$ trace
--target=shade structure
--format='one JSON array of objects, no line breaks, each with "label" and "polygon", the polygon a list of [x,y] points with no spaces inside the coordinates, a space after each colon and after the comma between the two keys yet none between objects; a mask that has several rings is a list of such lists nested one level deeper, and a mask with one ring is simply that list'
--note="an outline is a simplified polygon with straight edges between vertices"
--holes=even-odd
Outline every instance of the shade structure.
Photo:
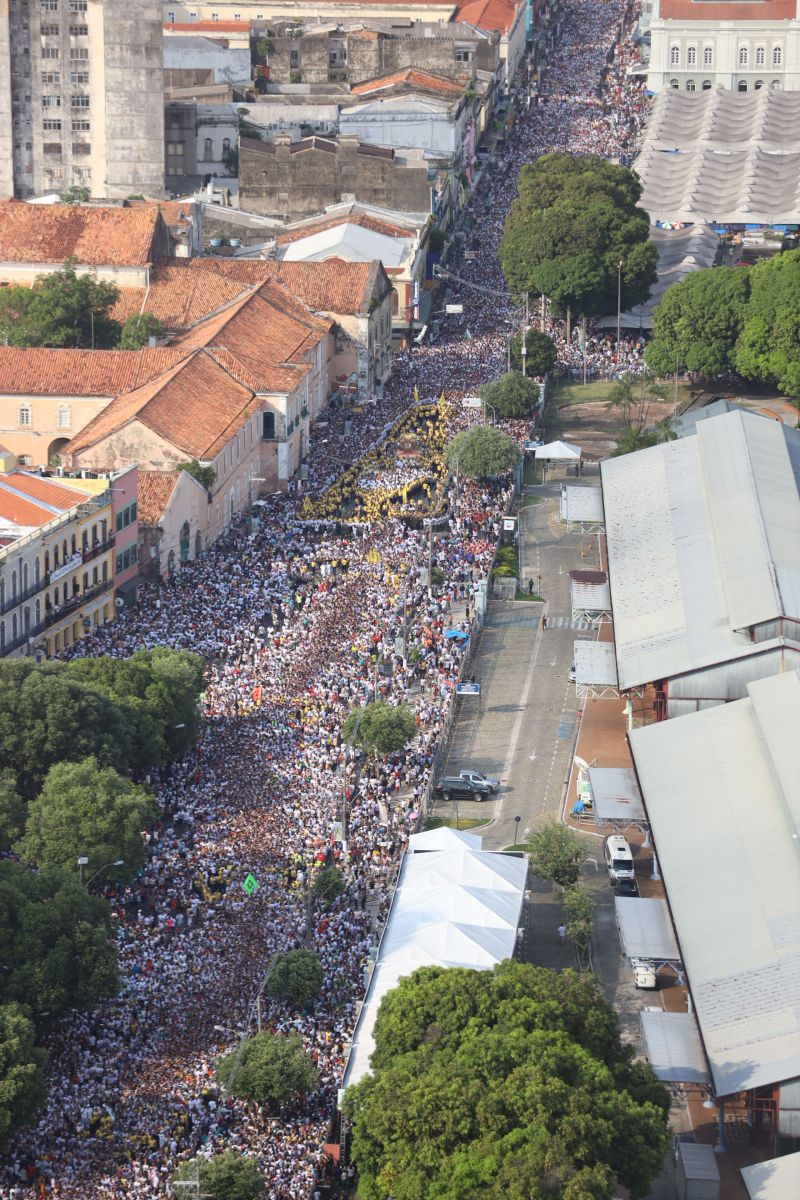
[{"label": "shade structure", "polygon": [[628,958],[646,959],[655,962],[678,962],[681,956],[672,927],[666,902],[658,898],[624,897],[618,895],[615,899],[615,912],[623,954]]},{"label": "shade structure", "polygon": [[[527,860],[522,856],[473,850],[449,836],[443,839],[449,848],[419,852],[420,842],[405,856],[371,981],[355,1030],[342,1087],[347,1088],[368,1073],[374,1044],[374,1026],[382,998],[403,978],[422,966],[464,967],[477,970],[488,969],[514,954],[527,877]],[[424,848],[427,834],[418,835]],[[453,830],[436,830],[431,832],[453,834]]]},{"label": "shade structure", "polygon": [[409,848],[414,852],[463,849],[480,850],[482,843],[482,836],[444,826],[438,828],[411,835],[409,839]]},{"label": "shade structure", "polygon": [[611,612],[611,599],[609,583],[588,583],[572,580],[570,585],[571,597],[571,605],[574,610],[581,610],[587,613]]},{"label": "shade structure", "polygon": [[[657,280],[646,302],[620,313],[620,326],[625,329],[648,330],[653,327],[653,314],[668,288],[681,281],[693,271],[713,267],[719,247],[719,236],[710,225],[693,224],[678,229],[651,227],[648,240],[656,247],[658,257],[657,268]],[[616,328],[616,313],[598,320],[597,324],[602,328]]]},{"label": "shade structure", "polygon": [[800,1151],[740,1169],[749,1200],[796,1200],[800,1193]]},{"label": "shade structure", "polygon": [[572,446],[562,441],[555,441],[536,448],[534,452],[534,458],[555,461],[575,461],[581,458],[581,447]]},{"label": "shade structure", "polygon": [[561,489],[561,520],[572,523],[602,523],[604,519],[602,497],[602,492],[599,487],[570,485],[564,484]]},{"label": "shade structure", "polygon": [[646,818],[641,796],[634,772],[631,768],[606,768],[590,767],[589,772],[589,783],[595,816],[598,820],[615,821],[644,822]]},{"label": "shade structure", "polygon": [[595,687],[617,687],[616,661],[613,643],[593,641],[579,640],[574,643],[574,656],[576,684],[580,686]]},{"label": "shade structure", "polygon": [[643,1011],[640,1016],[647,1054],[657,1078],[666,1083],[709,1085],[710,1079],[697,1026],[693,1016],[687,1013],[676,1013],[649,1009]]}]

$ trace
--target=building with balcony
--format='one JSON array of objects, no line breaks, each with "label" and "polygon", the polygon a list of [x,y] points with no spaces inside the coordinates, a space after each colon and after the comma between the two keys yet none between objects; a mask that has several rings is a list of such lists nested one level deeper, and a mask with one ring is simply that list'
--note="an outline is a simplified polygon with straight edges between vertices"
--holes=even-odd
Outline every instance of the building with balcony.
[{"label": "building with balcony", "polygon": [[16,470],[0,474],[0,656],[45,655],[61,653],[95,627],[114,619],[114,532],[110,483],[108,479],[84,480],[78,488],[69,481],[51,479]]}]

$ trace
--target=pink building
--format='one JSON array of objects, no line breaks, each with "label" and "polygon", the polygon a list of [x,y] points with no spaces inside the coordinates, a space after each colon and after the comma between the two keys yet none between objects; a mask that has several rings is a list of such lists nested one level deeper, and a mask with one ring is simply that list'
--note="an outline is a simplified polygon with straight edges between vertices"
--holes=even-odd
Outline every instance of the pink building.
[{"label": "pink building", "polygon": [[124,604],[132,604],[136,601],[137,588],[140,582],[138,544],[138,468],[135,464],[114,474],[111,480],[113,526],[115,534],[114,560],[114,584],[116,591],[116,603],[119,608],[121,599]]}]

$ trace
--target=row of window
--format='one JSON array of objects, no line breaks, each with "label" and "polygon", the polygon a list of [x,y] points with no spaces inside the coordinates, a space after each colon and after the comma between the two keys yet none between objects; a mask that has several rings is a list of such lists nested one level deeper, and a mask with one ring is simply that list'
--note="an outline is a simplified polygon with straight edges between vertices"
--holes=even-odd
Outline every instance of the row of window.
[{"label": "row of window", "polygon": [[[175,11],[169,11],[167,14],[169,23],[176,23],[176,15]],[[190,12],[188,15],[190,22],[195,22],[198,18],[197,12]],[[212,12],[211,17],[212,21],[220,21],[220,14]],[[234,21],[241,21],[242,17],[240,13],[234,13],[233,18]],[[265,15],[256,13],[256,19],[263,20]]]},{"label": "row of window", "polygon": [[[59,71],[42,72],[42,85],[47,86],[61,83],[61,75]],[[73,84],[89,84],[89,71],[74,71],[70,73],[69,81]]]},{"label": "row of window", "polygon": [[116,574],[121,574],[123,571],[136,564],[138,560],[138,545],[134,543],[116,555]]},{"label": "row of window", "polygon": [[126,528],[137,519],[137,504],[135,501],[124,508],[120,509],[116,516],[116,529],[118,532]]},{"label": "row of window", "polygon": [[[87,95],[71,95],[70,100],[72,109],[88,109],[90,106],[90,97]],[[61,108],[61,97],[56,95],[46,95],[42,97],[42,106],[45,108]]]},{"label": "row of window", "polygon": [[[685,82],[685,90],[688,92],[696,92],[696,80],[690,79]],[[737,91],[743,93],[748,91],[748,83],[744,80],[740,80],[737,86]],[[774,90],[781,90],[781,80],[773,80],[769,86]],[[704,80],[701,85],[702,90],[710,90],[712,86],[711,80]],[[756,80],[754,84],[754,90],[761,90],[765,85],[763,80]],[[680,83],[676,78],[670,81],[670,87],[676,90],[680,89]]]},{"label": "row of window", "polygon": [[[68,0],[68,10],[70,13],[87,12],[87,0]],[[40,6],[42,11],[49,12],[59,12],[60,0],[41,0]]]},{"label": "row of window", "polygon": [[[89,57],[89,48],[84,46],[79,48],[74,46],[70,48],[70,60],[87,61]],[[41,49],[41,55],[42,59],[55,60],[60,58],[60,47],[46,46]]]},{"label": "row of window", "polygon": [[[57,429],[69,429],[71,426],[71,411],[69,405],[63,404],[58,407],[56,418]],[[32,408],[29,403],[25,402],[18,406],[18,425],[24,427],[30,427],[32,423]]]},{"label": "row of window", "polygon": [[[61,119],[47,118],[43,120],[43,132],[56,132],[62,130],[62,123]],[[83,119],[77,119],[73,118],[71,122],[71,128],[73,132],[81,131],[85,132],[90,130],[90,121]]]},{"label": "row of window", "polygon": [[[739,67],[748,67],[750,63],[750,50],[748,46],[739,46],[737,59]],[[698,65],[698,47],[691,46],[686,49],[686,67],[693,67]],[[765,66],[767,61],[767,48],[763,46],[756,46],[754,56],[755,66]],[[681,47],[673,44],[670,49],[670,65],[674,67],[681,67]],[[702,58],[704,67],[712,67],[714,63],[714,51],[712,46],[704,46]],[[777,67],[782,66],[782,46],[777,45],[772,48],[772,66]]]},{"label": "row of window", "polygon": [[[214,161],[214,155],[213,138],[204,138],[204,144],[203,157],[202,161]],[[222,158],[229,153],[231,148],[231,139],[226,137],[222,139]]]},{"label": "row of window", "polygon": [[[65,565],[77,556],[87,553],[90,549],[102,544],[107,539],[107,526],[104,520],[98,525],[92,525],[91,534],[88,529],[83,529],[80,545],[74,533],[69,542],[65,539],[61,545],[55,545],[51,548],[45,549],[43,556],[43,572],[45,576]],[[28,563],[24,563],[18,573],[16,568],[12,569],[10,576],[10,601],[14,602],[19,594],[24,596],[30,589],[31,584],[38,589],[42,576],[42,568],[38,556],[34,561],[31,582],[31,571]],[[0,577],[0,608],[6,605],[6,585],[5,578]],[[93,582],[98,583],[97,568],[93,568]],[[84,573],[84,587],[88,588],[88,573]],[[106,578],[105,566],[102,579]]]}]

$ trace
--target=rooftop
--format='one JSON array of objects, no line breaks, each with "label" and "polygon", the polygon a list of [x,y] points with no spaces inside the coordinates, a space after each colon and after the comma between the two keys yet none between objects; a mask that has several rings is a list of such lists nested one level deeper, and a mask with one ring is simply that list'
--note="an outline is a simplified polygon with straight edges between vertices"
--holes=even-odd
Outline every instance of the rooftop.
[{"label": "rooftop", "polygon": [[506,33],[513,27],[518,9],[514,0],[466,0],[466,3],[457,3],[456,21],[468,23],[484,29],[501,33]]},{"label": "rooftop", "polygon": [[140,469],[138,473],[138,502],[137,509],[139,525],[155,526],[161,518],[174,490],[180,474],[178,471],[153,471]]},{"label": "rooftop", "polygon": [[[183,351],[170,348],[145,348],[139,351],[53,349],[0,347],[0,394],[33,396],[37,395],[111,397],[140,386],[167,370],[183,357]],[[129,289],[139,294],[140,289]]]},{"label": "rooftop", "polygon": [[702,421],[691,436],[607,461],[601,467],[611,592],[620,687],[625,689],[738,659],[763,650],[765,643],[752,641],[749,628],[785,617],[800,618],[800,432],[751,412],[733,411]]},{"label": "rooftop", "polygon": [[661,19],[684,21],[777,21],[794,19],[797,14],[797,0],[757,0],[757,2],[721,0],[659,0],[658,14]]},{"label": "rooftop", "polygon": [[86,493],[78,489],[54,483],[48,479],[22,471],[0,473],[0,527],[6,535],[10,533],[14,536],[21,530],[40,527],[86,500]]},{"label": "rooftop", "polygon": [[459,83],[446,77],[413,67],[409,67],[402,70],[376,77],[353,86],[351,90],[351,94],[366,96],[397,88],[426,91],[453,97],[460,96],[464,93],[465,83]]},{"label": "rooftop", "polygon": [[746,698],[631,731],[629,740],[716,1093],[719,1097],[800,1077],[800,877],[797,846],[800,829],[800,740],[800,673],[795,671],[749,683]]},{"label": "rooftop", "polygon": [[83,266],[144,266],[152,261],[159,209],[152,207],[135,208],[86,205],[32,205],[16,200],[0,200],[0,262],[55,264],[60,266],[70,259]]}]

